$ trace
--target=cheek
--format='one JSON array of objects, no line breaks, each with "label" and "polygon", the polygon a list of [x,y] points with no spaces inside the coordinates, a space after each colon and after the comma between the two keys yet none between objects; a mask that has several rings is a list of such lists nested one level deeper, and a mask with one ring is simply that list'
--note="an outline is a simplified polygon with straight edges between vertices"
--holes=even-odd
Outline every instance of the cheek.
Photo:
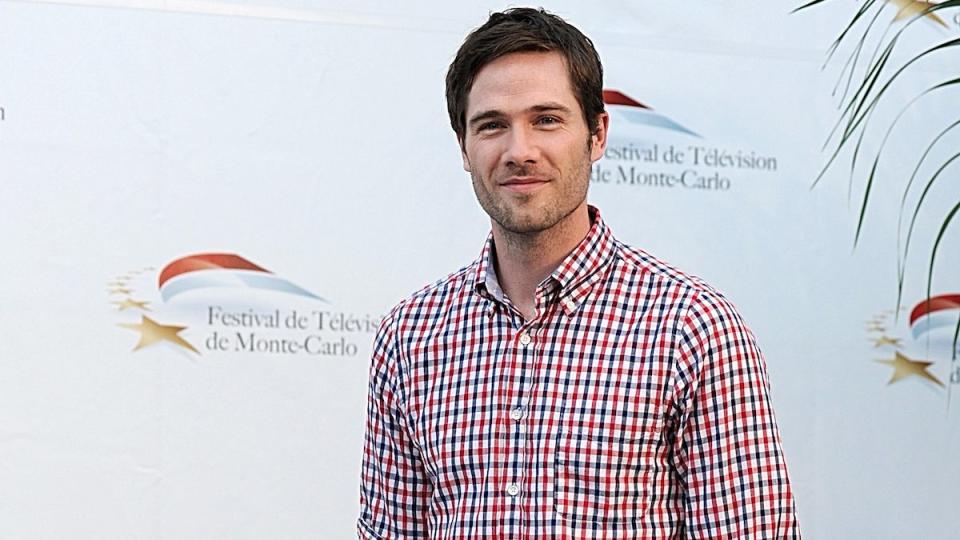
[{"label": "cheek", "polygon": [[497,155],[493,148],[486,145],[471,145],[463,155],[465,168],[469,171],[476,171],[482,173],[487,173],[495,169],[497,164]]}]

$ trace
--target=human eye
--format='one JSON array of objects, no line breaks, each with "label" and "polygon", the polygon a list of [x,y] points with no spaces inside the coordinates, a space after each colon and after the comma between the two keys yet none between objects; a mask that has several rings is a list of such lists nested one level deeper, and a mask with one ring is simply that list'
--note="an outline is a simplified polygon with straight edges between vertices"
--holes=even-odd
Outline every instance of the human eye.
[{"label": "human eye", "polygon": [[536,118],[536,124],[542,126],[550,127],[561,124],[561,120],[559,117],[552,115],[544,115]]},{"label": "human eye", "polygon": [[499,121],[488,121],[480,124],[476,127],[477,132],[490,132],[495,131],[504,127],[503,123]]}]

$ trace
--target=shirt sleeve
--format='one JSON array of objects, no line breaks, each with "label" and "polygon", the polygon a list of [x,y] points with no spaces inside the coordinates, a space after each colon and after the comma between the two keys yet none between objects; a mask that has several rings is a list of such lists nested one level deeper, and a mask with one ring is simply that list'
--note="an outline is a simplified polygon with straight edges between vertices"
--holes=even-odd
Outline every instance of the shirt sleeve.
[{"label": "shirt sleeve", "polygon": [[427,511],[432,488],[409,430],[401,386],[398,382],[403,374],[399,359],[396,337],[391,318],[387,317],[381,325],[375,340],[369,376],[366,433],[361,467],[360,514],[357,526],[360,539],[393,540],[427,538]]},{"label": "shirt sleeve", "polygon": [[716,293],[705,292],[700,294],[690,309],[681,338],[680,368],[685,387],[681,393],[683,403],[674,464],[686,488],[686,535],[692,539],[799,539],[800,534],[795,512],[795,505],[781,446],[779,432],[769,396],[769,383],[763,358],[753,336],[732,306]]}]

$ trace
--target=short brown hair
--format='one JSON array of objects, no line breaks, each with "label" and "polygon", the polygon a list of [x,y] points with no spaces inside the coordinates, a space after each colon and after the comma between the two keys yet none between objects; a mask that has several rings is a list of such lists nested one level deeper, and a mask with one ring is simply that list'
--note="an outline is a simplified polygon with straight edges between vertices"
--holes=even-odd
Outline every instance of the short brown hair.
[{"label": "short brown hair", "polygon": [[446,99],[451,125],[461,143],[465,140],[466,124],[465,118],[468,94],[480,70],[490,62],[511,53],[531,51],[557,51],[564,57],[570,78],[571,86],[580,105],[589,130],[594,133],[598,126],[598,117],[604,110],[602,91],[603,70],[600,59],[590,39],[563,19],[542,9],[524,8],[514,8],[500,12],[492,13],[486,23],[472,31],[462,44],[448,70],[446,77]]}]

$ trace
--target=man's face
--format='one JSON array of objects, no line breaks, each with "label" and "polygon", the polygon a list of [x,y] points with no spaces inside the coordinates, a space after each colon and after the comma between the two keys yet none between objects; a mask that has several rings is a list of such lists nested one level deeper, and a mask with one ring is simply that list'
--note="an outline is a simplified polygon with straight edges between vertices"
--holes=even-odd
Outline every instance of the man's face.
[{"label": "man's face", "polygon": [[602,156],[606,143],[607,114],[601,115],[599,128],[593,135],[584,120],[582,110],[573,92],[564,58],[558,52],[521,52],[503,56],[484,66],[477,75],[468,95],[465,137],[461,142],[464,169],[470,173],[479,203],[496,224],[508,231],[523,234],[549,230],[585,204],[591,164]]}]

